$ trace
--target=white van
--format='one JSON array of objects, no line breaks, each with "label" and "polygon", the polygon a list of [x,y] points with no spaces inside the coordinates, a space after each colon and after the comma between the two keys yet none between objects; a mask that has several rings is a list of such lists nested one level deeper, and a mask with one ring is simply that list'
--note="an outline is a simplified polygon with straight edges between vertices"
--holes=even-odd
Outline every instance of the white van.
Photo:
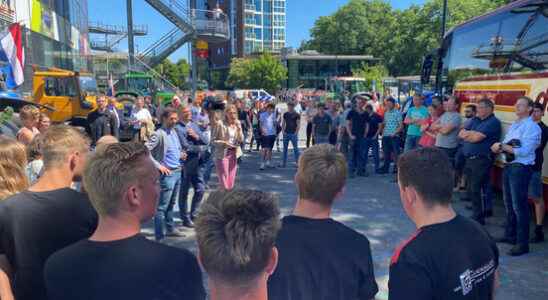
[{"label": "white van", "polygon": [[234,90],[234,94],[237,98],[242,99],[247,97],[250,92],[251,94],[252,100],[255,100],[272,101],[276,98],[275,97],[269,94],[269,93],[262,89],[256,90],[250,90],[241,89],[237,90]]}]

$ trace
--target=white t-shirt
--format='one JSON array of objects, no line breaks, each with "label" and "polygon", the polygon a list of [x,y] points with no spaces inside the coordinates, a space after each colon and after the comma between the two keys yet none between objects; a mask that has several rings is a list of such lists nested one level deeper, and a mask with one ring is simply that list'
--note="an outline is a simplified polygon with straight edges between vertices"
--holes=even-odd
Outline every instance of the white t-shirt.
[{"label": "white t-shirt", "polygon": [[143,108],[135,112],[133,110],[131,118],[139,121],[143,121],[152,120],[152,117],[150,113],[147,108]]}]

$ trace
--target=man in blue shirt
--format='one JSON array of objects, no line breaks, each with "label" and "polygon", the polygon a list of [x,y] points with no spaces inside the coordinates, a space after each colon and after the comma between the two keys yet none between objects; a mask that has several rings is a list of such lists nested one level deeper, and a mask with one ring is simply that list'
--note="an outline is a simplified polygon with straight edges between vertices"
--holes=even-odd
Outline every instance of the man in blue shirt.
[{"label": "man in blue shirt", "polygon": [[174,128],[178,121],[178,116],[177,111],[171,108],[165,108],[161,115],[162,123],[162,127],[152,134],[146,145],[150,152],[154,164],[160,173],[160,184],[161,190],[154,220],[155,234],[156,241],[162,240],[165,236],[185,236],[175,228],[172,216],[173,207],[178,199],[181,180],[181,159],[186,159],[186,155],[182,150],[181,142]]},{"label": "man in blue shirt", "polygon": [[541,131],[539,126],[534,122],[530,116],[534,102],[528,97],[520,97],[515,104],[515,112],[518,118],[510,127],[502,143],[495,143],[491,148],[494,153],[504,155],[506,159],[506,164],[503,173],[503,194],[506,210],[506,224],[504,237],[497,241],[516,245],[507,253],[512,256],[518,256],[529,252],[529,225],[530,219],[528,203],[528,187],[532,172],[532,167],[535,163],[535,151],[540,144],[541,138]]},{"label": "man in blue shirt", "polygon": [[[202,131],[198,124],[194,122],[191,109],[184,107],[181,112],[181,121],[175,127],[178,136],[184,151],[188,154],[184,163],[179,200],[179,211],[183,222],[183,226],[193,228],[196,215],[204,194],[205,190],[206,153],[208,149],[208,145],[210,141],[210,137]],[[195,189],[190,207],[188,205],[188,196],[191,185]]]},{"label": "man in blue shirt", "polygon": [[489,182],[490,176],[490,170],[493,163],[493,156],[490,149],[492,145],[500,140],[501,128],[501,122],[493,115],[494,105],[491,100],[484,98],[479,101],[477,105],[477,115],[469,122],[465,128],[460,131],[459,136],[462,140],[462,153],[465,158],[464,173],[468,181],[467,188],[467,196],[472,203],[473,213],[473,218],[481,224],[485,224],[485,208],[482,202],[481,192],[482,188]]}]

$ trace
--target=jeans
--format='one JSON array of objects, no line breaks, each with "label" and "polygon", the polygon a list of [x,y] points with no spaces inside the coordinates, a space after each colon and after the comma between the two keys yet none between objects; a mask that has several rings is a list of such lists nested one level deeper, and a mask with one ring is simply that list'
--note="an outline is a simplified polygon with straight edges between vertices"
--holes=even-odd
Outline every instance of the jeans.
[{"label": "jeans", "polygon": [[482,187],[482,191],[483,207],[485,211],[493,211],[493,200],[494,194],[492,186],[490,180],[486,181]]},{"label": "jeans", "polygon": [[[205,190],[205,185],[204,174],[206,170],[206,165],[202,162],[195,164],[188,164],[189,160],[201,160],[196,156],[189,159],[187,159],[187,165],[185,165],[185,170],[181,184],[179,204],[179,212],[183,221],[188,221],[196,217],[197,210],[202,200]],[[191,185],[194,190],[194,192],[190,208],[188,204],[188,196]],[[192,170],[186,167],[192,165]]]},{"label": "jeans", "polygon": [[363,152],[364,150],[364,161],[365,159],[364,165],[367,170],[368,159],[369,155],[369,150],[371,147],[373,156],[375,169],[373,170],[378,170],[380,165],[379,160],[379,142],[377,137],[374,137],[370,138],[365,138],[365,142]]},{"label": "jeans", "polygon": [[452,167],[454,168],[455,166],[455,157],[457,152],[457,148],[452,148],[436,147],[440,150],[444,152],[445,152],[448,157]]},{"label": "jeans", "polygon": [[155,216],[154,217],[155,239],[158,240],[162,240],[165,236],[165,232],[173,231],[174,227],[173,215],[173,209],[176,201],[178,200],[181,180],[181,169],[171,170],[171,174],[167,175],[161,175],[160,180],[160,186],[161,190]]},{"label": "jeans", "polygon": [[490,172],[492,160],[485,156],[486,157],[467,158],[465,163],[464,170],[468,182],[467,189],[468,198],[471,200],[473,209],[473,218],[479,222],[484,224],[485,212],[485,208],[483,204],[481,191],[483,187],[489,184]]},{"label": "jeans", "polygon": [[405,140],[404,152],[406,152],[418,148],[418,143],[421,137],[422,136],[407,135],[406,139]]},{"label": "jeans", "polygon": [[310,122],[308,122],[306,128],[306,148],[309,148],[312,141],[312,145],[316,144],[315,143],[312,137],[312,123]]},{"label": "jeans", "polygon": [[204,183],[207,185],[209,183],[213,169],[215,168],[215,164],[213,159],[211,151],[206,151],[206,153],[204,159],[205,170],[204,171]]},{"label": "jeans", "polygon": [[530,219],[528,203],[528,187],[530,178],[532,173],[531,166],[529,166],[518,164],[510,164],[505,167],[503,171],[503,195],[506,211],[506,218],[505,237],[512,239],[516,239],[517,244],[528,248],[529,236],[529,225]]},{"label": "jeans", "polygon": [[365,172],[365,153],[363,149],[364,149],[365,143],[365,138],[361,137],[356,137],[356,139],[352,140],[351,141],[352,154],[352,158],[350,166],[350,173],[354,173],[356,172],[361,173]]},{"label": "jeans", "polygon": [[[397,165],[397,160],[400,153],[401,141],[399,136],[386,136],[382,138],[382,145],[384,156],[384,161],[383,165],[381,169],[387,172],[389,171],[390,164],[394,160]],[[395,170],[397,170],[397,166],[395,164]]]},{"label": "jeans", "polygon": [[315,135],[314,138],[314,144],[328,144],[329,142],[329,135]]},{"label": "jeans", "polygon": [[295,133],[284,133],[283,138],[283,161],[282,165],[286,167],[287,160],[289,143],[291,142],[293,149],[295,160],[295,162],[298,162],[299,156],[300,155],[298,145],[298,135]]}]

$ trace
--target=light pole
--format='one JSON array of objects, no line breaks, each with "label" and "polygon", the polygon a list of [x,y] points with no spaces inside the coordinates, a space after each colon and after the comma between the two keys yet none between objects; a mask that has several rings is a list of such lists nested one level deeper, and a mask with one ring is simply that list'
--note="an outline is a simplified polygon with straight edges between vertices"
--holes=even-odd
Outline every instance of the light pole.
[{"label": "light pole", "polygon": [[134,44],[133,24],[132,7],[132,0],[126,0],[127,16],[127,21],[128,43],[128,71],[131,71],[132,67],[134,63],[134,51],[135,53]]},{"label": "light pole", "polygon": [[448,0],[444,0],[443,5],[440,38],[440,44],[439,49],[437,54],[437,58],[438,64],[437,62],[436,79],[436,84],[435,89],[439,94],[443,94],[443,87],[442,82],[443,78],[442,74],[443,68],[443,62],[442,60],[444,39],[446,31],[446,26],[448,6]]}]

